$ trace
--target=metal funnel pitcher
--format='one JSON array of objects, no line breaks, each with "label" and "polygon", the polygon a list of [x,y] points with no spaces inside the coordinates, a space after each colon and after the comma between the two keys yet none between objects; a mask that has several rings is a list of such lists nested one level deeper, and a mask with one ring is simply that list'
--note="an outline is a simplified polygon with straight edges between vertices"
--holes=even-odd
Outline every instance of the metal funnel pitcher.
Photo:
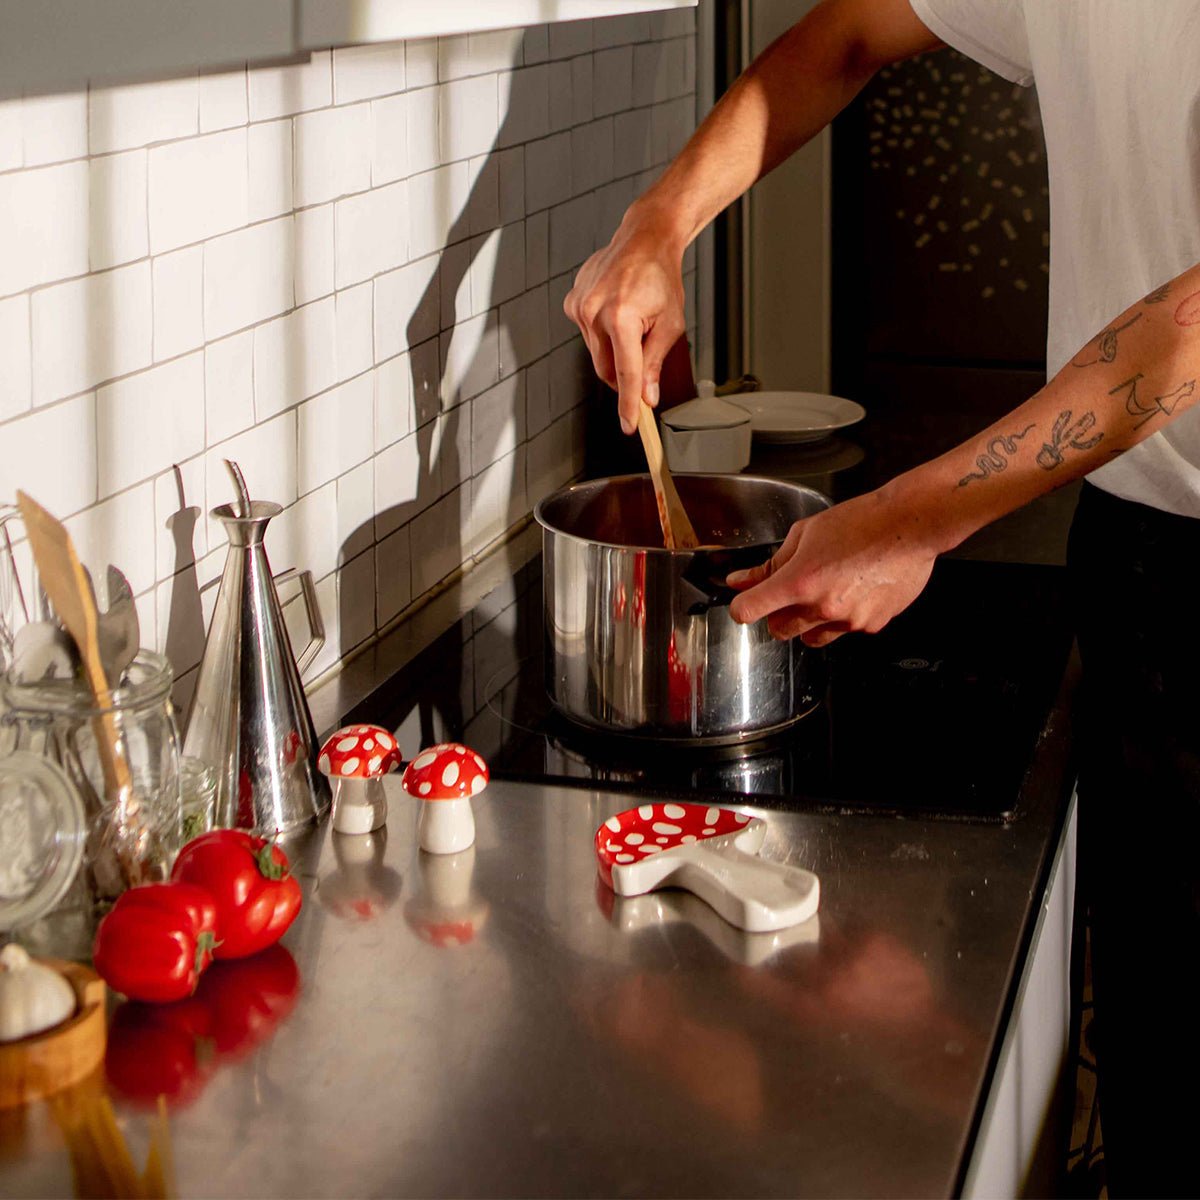
[{"label": "metal funnel pitcher", "polygon": [[[183,752],[208,764],[217,776],[215,823],[220,826],[251,828],[267,836],[300,828],[319,817],[331,802],[328,782],[317,768],[317,740],[300,677],[323,645],[325,637],[311,572],[290,570],[273,577],[262,541],[269,521],[283,510],[276,503],[249,500],[239,470],[229,464],[240,494],[239,504],[216,507],[210,514],[228,530],[229,547],[200,670]],[[300,582],[311,631],[310,642],[297,660],[293,654],[276,587],[289,578]]]}]

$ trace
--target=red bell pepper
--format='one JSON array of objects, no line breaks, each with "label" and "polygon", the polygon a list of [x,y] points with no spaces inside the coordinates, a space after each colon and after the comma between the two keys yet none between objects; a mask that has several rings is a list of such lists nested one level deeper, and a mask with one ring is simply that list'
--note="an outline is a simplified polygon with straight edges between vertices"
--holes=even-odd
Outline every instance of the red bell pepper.
[{"label": "red bell pepper", "polygon": [[213,899],[203,890],[185,883],[150,884],[124,892],[98,927],[93,949],[94,967],[111,988],[133,999],[161,1003],[184,999],[194,992],[201,973],[211,960],[218,914]]},{"label": "red bell pepper", "polygon": [[206,890],[214,899],[217,912],[217,943],[214,956],[219,959],[239,958],[254,954],[276,943],[295,918],[301,906],[301,891],[298,880],[291,874],[286,854],[275,844],[241,829],[218,829],[198,836],[181,849],[172,872],[173,880],[194,884]]}]

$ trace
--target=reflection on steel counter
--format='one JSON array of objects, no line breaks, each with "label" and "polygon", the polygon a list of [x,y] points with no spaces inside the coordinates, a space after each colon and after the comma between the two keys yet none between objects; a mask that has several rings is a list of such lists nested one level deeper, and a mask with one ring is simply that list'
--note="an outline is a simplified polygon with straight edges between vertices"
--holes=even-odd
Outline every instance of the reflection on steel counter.
[{"label": "reflection on steel counter", "polygon": [[487,757],[495,778],[587,783],[663,796],[749,797],[766,807],[895,812],[989,820],[1003,819],[1013,813],[1027,764],[1052,703],[1072,641],[1062,570],[1056,567],[949,560],[940,562],[924,595],[878,636],[847,635],[827,651],[829,682],[819,706],[779,737],[753,746],[711,747],[648,745],[613,733],[589,734],[555,712],[543,685],[541,563],[533,562],[346,716],[348,720],[369,716],[400,730],[402,746],[433,738],[465,741]]}]

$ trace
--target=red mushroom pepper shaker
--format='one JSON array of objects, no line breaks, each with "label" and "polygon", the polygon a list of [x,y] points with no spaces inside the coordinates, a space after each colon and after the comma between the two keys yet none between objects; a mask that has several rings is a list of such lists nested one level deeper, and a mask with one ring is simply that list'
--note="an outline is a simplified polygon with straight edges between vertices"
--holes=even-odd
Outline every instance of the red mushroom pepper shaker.
[{"label": "red mushroom pepper shaker", "polygon": [[473,843],[476,834],[470,799],[484,790],[489,780],[489,771],[482,757],[467,747],[457,743],[442,743],[425,749],[410,763],[403,776],[402,785],[407,792],[423,802],[418,825],[419,841],[422,849],[435,854],[457,853]]},{"label": "red mushroom pepper shaker", "polygon": [[401,755],[394,736],[378,725],[358,724],[340,729],[325,742],[319,753],[318,767],[333,783],[333,829],[338,832],[352,834],[369,833],[386,823],[387,803],[381,779],[400,765]]}]

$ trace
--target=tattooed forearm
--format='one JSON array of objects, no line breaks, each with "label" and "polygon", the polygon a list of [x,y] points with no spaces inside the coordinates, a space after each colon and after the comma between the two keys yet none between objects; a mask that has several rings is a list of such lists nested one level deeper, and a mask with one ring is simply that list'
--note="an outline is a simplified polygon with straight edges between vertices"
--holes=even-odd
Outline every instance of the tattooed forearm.
[{"label": "tattooed forearm", "polygon": [[1008,467],[1008,456],[1015,454],[1018,442],[1035,427],[1031,424],[1022,430],[1008,435],[1001,435],[993,439],[988,445],[984,453],[978,456],[976,461],[978,469],[968,474],[958,481],[957,487],[961,488],[976,480],[985,480],[992,474],[1001,472]]},{"label": "tattooed forearm", "polygon": [[1181,327],[1200,325],[1200,290],[1184,298],[1175,311],[1174,320]]},{"label": "tattooed forearm", "polygon": [[1166,283],[1157,288],[1145,296],[1143,302],[1147,304],[1157,304],[1166,300],[1170,293],[1170,284]]},{"label": "tattooed forearm", "polygon": [[1086,349],[1071,360],[1073,366],[1081,368],[1100,363],[1110,363],[1114,361],[1118,348],[1118,335],[1140,320],[1144,314],[1139,311],[1122,325],[1108,328],[1089,343],[1089,348],[1095,345],[1095,350]]},{"label": "tattooed forearm", "polygon": [[1125,404],[1126,411],[1136,419],[1134,429],[1139,428],[1158,414],[1171,415],[1181,400],[1191,397],[1195,390],[1196,380],[1188,380],[1172,391],[1160,396],[1156,396],[1148,404],[1138,393],[1139,384],[1143,378],[1143,374],[1139,373],[1110,390],[1109,395],[1115,395],[1127,389]]},{"label": "tattooed forearm", "polygon": [[1038,465],[1048,471],[1059,467],[1064,461],[1064,450],[1071,449],[1081,451],[1093,448],[1103,440],[1103,433],[1097,433],[1094,437],[1085,438],[1096,422],[1093,412],[1087,412],[1077,419],[1072,421],[1072,409],[1061,412],[1054,424],[1050,441],[1044,443],[1036,458]]}]

